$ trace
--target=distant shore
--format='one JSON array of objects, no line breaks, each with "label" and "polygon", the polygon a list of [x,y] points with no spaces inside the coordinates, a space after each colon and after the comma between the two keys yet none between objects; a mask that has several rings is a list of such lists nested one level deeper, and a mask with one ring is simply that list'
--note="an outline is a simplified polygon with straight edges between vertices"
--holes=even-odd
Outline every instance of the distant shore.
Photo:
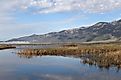
[{"label": "distant shore", "polygon": [[11,45],[4,44],[0,44],[0,50],[6,49],[17,48],[15,46]]}]

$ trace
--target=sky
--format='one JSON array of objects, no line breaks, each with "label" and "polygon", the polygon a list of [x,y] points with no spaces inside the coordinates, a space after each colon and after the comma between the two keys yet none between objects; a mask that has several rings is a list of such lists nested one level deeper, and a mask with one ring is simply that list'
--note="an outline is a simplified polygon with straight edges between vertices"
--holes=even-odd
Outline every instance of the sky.
[{"label": "sky", "polygon": [[96,23],[101,21],[102,22],[106,21],[107,22],[114,21],[120,19],[121,19],[121,0],[0,0],[0,41],[4,40],[8,40],[12,38],[16,38],[18,37],[30,35],[35,34],[43,34],[51,32],[57,32],[66,29],[70,29],[82,27],[88,27],[88,26]]}]

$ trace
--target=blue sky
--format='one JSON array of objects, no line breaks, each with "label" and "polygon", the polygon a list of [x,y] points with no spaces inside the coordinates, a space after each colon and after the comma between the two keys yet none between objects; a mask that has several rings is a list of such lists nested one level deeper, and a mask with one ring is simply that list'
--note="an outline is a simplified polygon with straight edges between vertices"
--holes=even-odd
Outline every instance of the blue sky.
[{"label": "blue sky", "polygon": [[78,28],[84,26],[88,26],[100,21],[106,21],[108,22],[116,20],[121,19],[121,0],[0,0],[0,6],[1,4],[0,13],[0,40],[7,40],[13,38],[30,35],[35,34],[43,34],[51,32],[55,32],[66,29]]}]

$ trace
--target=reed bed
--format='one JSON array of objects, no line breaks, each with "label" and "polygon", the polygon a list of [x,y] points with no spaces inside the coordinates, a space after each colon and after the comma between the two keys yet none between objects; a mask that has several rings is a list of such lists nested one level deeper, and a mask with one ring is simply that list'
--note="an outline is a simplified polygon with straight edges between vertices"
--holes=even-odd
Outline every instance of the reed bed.
[{"label": "reed bed", "polygon": [[100,67],[110,68],[108,67],[113,66],[120,68],[121,68],[121,45],[119,44],[93,44],[93,45],[91,44],[89,45],[65,45],[61,47],[54,48],[40,49],[27,49],[21,50],[17,52],[18,54],[18,55],[30,58],[33,56],[51,55],[63,56],[72,55],[82,58],[83,62],[84,63],[92,65],[96,65]]}]

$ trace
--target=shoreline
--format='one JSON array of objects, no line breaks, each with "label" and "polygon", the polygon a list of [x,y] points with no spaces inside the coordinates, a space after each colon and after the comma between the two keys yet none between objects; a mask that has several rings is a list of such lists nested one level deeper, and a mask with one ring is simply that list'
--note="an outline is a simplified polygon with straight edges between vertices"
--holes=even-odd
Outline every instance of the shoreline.
[{"label": "shoreline", "polygon": [[4,44],[0,45],[0,50],[7,49],[9,49],[16,48],[16,47],[12,45],[11,45]]},{"label": "shoreline", "polygon": [[[73,44],[62,44],[57,47],[47,48],[36,48],[38,49],[30,48],[31,49],[27,48],[23,48],[21,49],[17,52],[16,53],[21,57],[32,58],[32,56],[41,56],[46,55],[63,56],[69,56],[80,57],[82,59],[84,64],[95,65],[96,65],[103,68],[103,67],[108,68],[112,66],[119,68],[121,68],[121,43],[108,43],[104,44],[103,42],[103,44],[99,43],[93,44],[94,43],[88,44],[77,44],[71,43]],[[16,45],[12,45],[12,44],[7,45],[3,44],[4,45],[0,45],[0,50],[7,49],[17,48],[16,47]],[[17,46],[19,46],[18,44]],[[34,46],[36,46],[35,44]]]},{"label": "shoreline", "polygon": [[17,52],[18,55],[22,57],[22,56],[27,58],[31,58],[33,56],[39,56],[48,55],[63,56],[76,56],[81,58],[82,60],[83,58],[83,63],[85,64],[96,65],[100,67],[103,67],[108,68],[112,66],[119,68],[121,68],[121,44],[101,44],[81,45],[70,44],[68,45],[64,45],[60,47],[54,48],[33,49],[23,49]]}]

